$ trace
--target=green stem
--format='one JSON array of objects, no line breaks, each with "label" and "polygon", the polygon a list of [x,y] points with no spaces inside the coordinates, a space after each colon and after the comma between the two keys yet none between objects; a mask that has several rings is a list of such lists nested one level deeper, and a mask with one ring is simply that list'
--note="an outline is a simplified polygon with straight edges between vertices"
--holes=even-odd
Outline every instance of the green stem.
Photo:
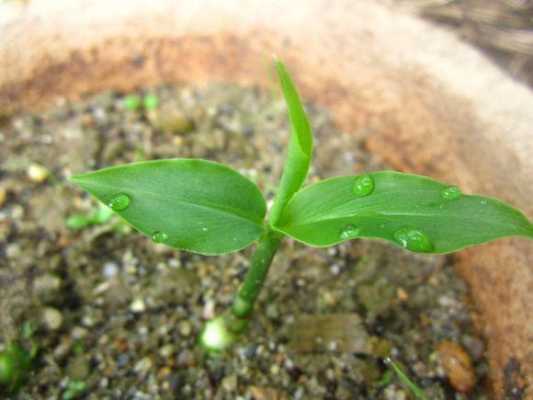
[{"label": "green stem", "polygon": [[253,310],[254,304],[262,288],[272,261],[279,247],[282,236],[279,234],[268,229],[258,243],[257,247],[252,257],[250,267],[240,288],[235,298],[231,309],[233,314],[236,318],[243,319],[249,317]]},{"label": "green stem", "polygon": [[258,242],[256,249],[251,259],[250,267],[246,275],[243,283],[238,291],[231,308],[228,312],[208,322],[205,327],[200,337],[200,343],[207,351],[217,353],[226,350],[246,328],[256,300],[261,290],[267,275],[269,268],[278,249],[282,238],[281,234],[274,232],[267,228],[265,232]]}]

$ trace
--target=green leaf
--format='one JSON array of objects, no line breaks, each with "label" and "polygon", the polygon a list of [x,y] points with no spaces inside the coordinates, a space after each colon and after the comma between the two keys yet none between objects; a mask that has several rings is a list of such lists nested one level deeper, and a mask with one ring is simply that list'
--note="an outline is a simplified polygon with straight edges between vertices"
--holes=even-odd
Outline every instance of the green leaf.
[{"label": "green leaf", "polygon": [[275,229],[309,245],[322,247],[361,237],[386,239],[412,251],[434,253],[446,253],[507,236],[518,235],[533,238],[533,226],[522,213],[495,199],[462,194],[458,188],[441,183],[425,177],[389,171],[382,171],[363,175],[332,178],[314,184],[298,192],[286,207]]},{"label": "green leaf", "polygon": [[273,205],[270,217],[270,224],[275,225],[279,218],[285,206],[296,192],[300,189],[306,178],[311,160],[313,145],[312,131],[306,114],[295,86],[286,68],[282,62],[276,60],[275,65],[287,106],[291,128],[291,135],[288,150],[287,157],[278,191]]},{"label": "green leaf", "polygon": [[135,228],[158,242],[180,249],[203,254],[220,254],[238,250],[247,246],[260,237],[263,230],[263,220],[266,210],[265,202],[256,185],[235,171],[226,166],[208,161],[193,159],[173,159],[134,163],[126,165],[113,167],[73,177],[72,180],[111,208]]}]

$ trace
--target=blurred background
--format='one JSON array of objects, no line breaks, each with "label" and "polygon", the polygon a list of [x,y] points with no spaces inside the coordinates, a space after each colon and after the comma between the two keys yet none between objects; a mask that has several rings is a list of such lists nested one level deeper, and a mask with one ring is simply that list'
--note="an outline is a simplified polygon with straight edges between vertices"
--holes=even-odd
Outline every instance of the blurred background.
[{"label": "blurred background", "polygon": [[466,41],[482,49],[493,61],[499,65],[515,78],[524,82],[531,88],[533,84],[533,0],[393,0],[391,4],[410,9],[421,16],[454,32]]}]

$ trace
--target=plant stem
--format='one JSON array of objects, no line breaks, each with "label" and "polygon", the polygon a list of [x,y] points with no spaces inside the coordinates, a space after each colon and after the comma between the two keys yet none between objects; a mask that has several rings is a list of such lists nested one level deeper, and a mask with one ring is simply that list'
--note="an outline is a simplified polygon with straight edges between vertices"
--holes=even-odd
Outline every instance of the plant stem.
[{"label": "plant stem", "polygon": [[241,319],[249,317],[253,310],[254,304],[262,288],[272,261],[279,247],[282,236],[279,234],[268,229],[262,236],[252,257],[250,267],[240,288],[235,298],[231,309],[234,316]]},{"label": "plant stem", "polygon": [[208,322],[205,327],[200,337],[200,344],[208,351],[217,353],[225,350],[234,342],[237,336],[243,332],[246,328],[256,300],[262,288],[272,261],[279,247],[282,238],[281,234],[274,232],[267,228],[265,232],[258,242],[256,249],[251,259],[250,266],[243,283],[237,293],[230,310],[226,313]]}]

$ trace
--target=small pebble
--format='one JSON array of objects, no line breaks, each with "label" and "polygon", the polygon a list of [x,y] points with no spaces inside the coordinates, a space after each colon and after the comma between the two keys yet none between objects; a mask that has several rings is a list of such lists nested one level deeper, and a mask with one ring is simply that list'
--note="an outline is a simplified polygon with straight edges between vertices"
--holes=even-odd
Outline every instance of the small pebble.
[{"label": "small pebble", "polygon": [[120,354],[117,358],[117,366],[120,368],[127,366],[130,362],[130,358],[128,354]]},{"label": "small pebble", "polygon": [[274,376],[278,375],[280,370],[280,368],[277,364],[273,364],[270,369],[270,373]]},{"label": "small pebble", "polygon": [[154,125],[164,132],[168,132],[177,135],[182,135],[191,132],[194,128],[194,123],[181,111],[174,108],[168,110],[162,109],[154,112],[149,115],[153,121]]},{"label": "small pebble", "polygon": [[47,329],[52,330],[58,330],[62,325],[63,321],[63,317],[60,311],[54,308],[50,307],[46,307],[43,311],[42,320]]},{"label": "small pebble", "polygon": [[36,183],[41,183],[43,182],[49,177],[50,173],[44,166],[37,164],[32,164],[28,167],[27,171],[27,175],[31,181],[35,182]]},{"label": "small pebble", "polygon": [[14,205],[11,210],[11,216],[14,220],[21,219],[24,215],[24,208],[20,205],[16,204],[18,205]]},{"label": "small pebble", "polygon": [[409,297],[409,295],[405,289],[401,288],[397,288],[397,296],[398,300],[402,301],[403,302],[407,301]]},{"label": "small pebble", "polygon": [[190,323],[187,321],[181,321],[179,324],[179,331],[182,336],[186,337],[190,335],[192,331],[192,327]]},{"label": "small pebble", "polygon": [[456,343],[449,341],[444,341],[439,344],[437,349],[441,363],[452,387],[457,391],[461,393],[467,393],[472,390],[475,385],[476,381],[475,371],[470,357],[462,347]]},{"label": "small pebble", "polygon": [[159,353],[162,357],[167,358],[173,355],[175,351],[175,346],[171,344],[167,344],[160,348]]},{"label": "small pebble", "polygon": [[284,400],[289,399],[284,393],[272,388],[253,386],[248,388],[249,395],[250,394],[254,400]]},{"label": "small pebble", "polygon": [[146,310],[146,306],[144,300],[141,298],[137,298],[133,300],[133,301],[130,305],[130,310],[135,313],[141,313],[145,311]]},{"label": "small pebble", "polygon": [[55,275],[50,274],[46,274],[36,278],[34,282],[34,292],[41,302],[47,303],[52,302],[58,298],[60,294],[60,289],[62,285],[62,279]]},{"label": "small pebble", "polygon": [[211,319],[214,317],[215,311],[215,302],[212,300],[207,300],[205,303],[202,314],[202,317],[207,320]]},{"label": "small pebble", "polygon": [[7,258],[11,259],[16,258],[20,256],[20,247],[18,244],[14,243],[7,245],[5,251]]},{"label": "small pebble", "polygon": [[192,352],[186,349],[181,352],[180,353],[177,358],[177,363],[178,367],[183,367],[181,368],[193,366],[194,362],[194,356]]},{"label": "small pebble", "polygon": [[148,357],[145,357],[139,361],[135,364],[134,369],[136,372],[145,373],[149,372],[152,368],[153,364],[152,360]]},{"label": "small pebble", "polygon": [[276,319],[279,318],[280,314],[277,305],[273,303],[269,303],[271,304],[268,304],[265,311],[268,318],[272,319]]},{"label": "small pebble", "polygon": [[106,262],[103,266],[103,270],[102,272],[105,278],[109,279],[112,278],[117,275],[118,271],[118,266],[116,263],[112,262]]},{"label": "small pebble", "polygon": [[72,329],[71,334],[74,339],[75,339],[79,340],[84,338],[88,335],[89,331],[88,330],[84,328],[79,326],[76,326]]},{"label": "small pebble", "polygon": [[330,270],[332,274],[332,275],[336,276],[340,274],[341,270],[341,266],[340,268],[339,264],[333,264],[330,266]]},{"label": "small pebble", "polygon": [[4,187],[0,187],[0,207],[1,207],[5,204],[7,197],[7,191]]},{"label": "small pebble", "polygon": [[234,392],[237,388],[238,381],[237,379],[237,375],[230,375],[228,376],[227,376],[223,379],[221,384],[224,391],[229,392]]}]

